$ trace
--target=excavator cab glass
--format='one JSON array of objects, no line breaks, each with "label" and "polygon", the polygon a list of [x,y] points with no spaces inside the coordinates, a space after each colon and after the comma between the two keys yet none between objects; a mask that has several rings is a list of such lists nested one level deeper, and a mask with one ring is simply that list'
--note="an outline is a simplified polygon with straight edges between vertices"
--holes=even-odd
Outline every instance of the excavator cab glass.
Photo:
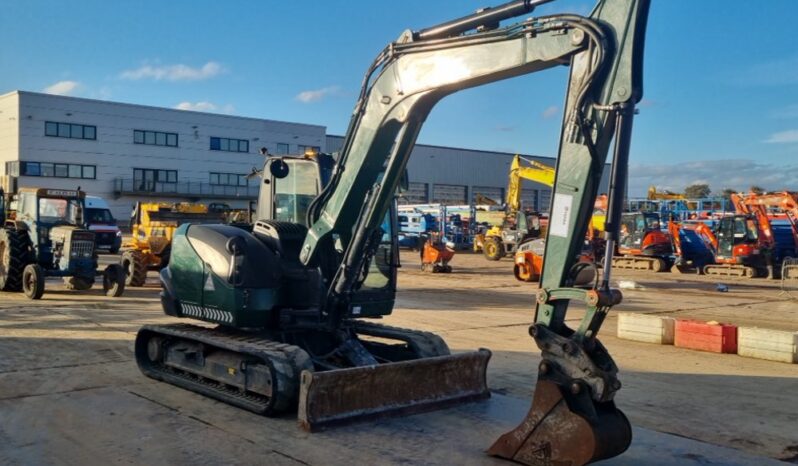
[{"label": "excavator cab glass", "polygon": [[746,216],[732,216],[722,218],[717,227],[718,251],[720,255],[731,257],[734,245],[756,243],[758,239],[758,230],[754,219]]},{"label": "excavator cab glass", "polygon": [[314,161],[304,163],[291,163],[285,177],[276,179],[274,185],[274,220],[304,224],[310,204],[319,193],[320,189],[319,171]]}]

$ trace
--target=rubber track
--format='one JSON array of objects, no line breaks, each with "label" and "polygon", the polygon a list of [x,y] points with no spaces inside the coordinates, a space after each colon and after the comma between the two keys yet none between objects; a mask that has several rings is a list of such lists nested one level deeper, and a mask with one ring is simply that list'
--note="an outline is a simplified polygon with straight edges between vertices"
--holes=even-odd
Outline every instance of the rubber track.
[{"label": "rubber track", "polygon": [[[149,377],[167,382],[258,414],[274,415],[296,407],[299,391],[300,375],[302,370],[313,370],[313,364],[308,354],[299,347],[265,339],[257,335],[220,327],[214,328],[201,327],[188,324],[158,325],[143,326],[139,331],[136,342],[136,357],[140,370]],[[196,342],[223,350],[242,354],[242,359],[248,360],[257,359],[271,369],[273,394],[269,397],[253,393],[245,393],[234,387],[167,366],[151,364],[147,356],[146,341],[139,341],[143,332],[157,335],[169,339],[179,339]]]},{"label": "rubber track", "polygon": [[705,275],[730,277],[749,278],[753,278],[759,276],[758,270],[753,269],[752,275],[747,275],[746,269],[750,269],[752,267],[742,266],[744,267],[736,266],[709,265],[704,268]]},{"label": "rubber track", "polygon": [[347,322],[352,325],[357,333],[359,333],[370,336],[379,337],[404,341],[413,348],[419,358],[433,357],[440,356],[449,355],[450,351],[444,340],[439,336],[433,333],[396,327],[359,320],[352,320]]},{"label": "rubber track", "polygon": [[651,271],[654,269],[653,264],[656,260],[655,258],[651,258],[635,256],[633,257],[620,256],[613,258],[612,264],[613,268],[633,270],[647,270]]}]

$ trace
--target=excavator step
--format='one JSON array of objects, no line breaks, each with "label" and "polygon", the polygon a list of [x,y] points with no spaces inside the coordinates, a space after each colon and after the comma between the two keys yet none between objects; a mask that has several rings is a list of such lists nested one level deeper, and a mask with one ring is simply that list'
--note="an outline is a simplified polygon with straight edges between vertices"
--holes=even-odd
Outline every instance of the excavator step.
[{"label": "excavator step", "polygon": [[474,352],[320,372],[302,371],[298,416],[300,425],[306,430],[312,432],[331,426],[363,420],[425,412],[466,402],[490,398],[486,377],[487,365],[491,355],[489,350],[481,349]]}]

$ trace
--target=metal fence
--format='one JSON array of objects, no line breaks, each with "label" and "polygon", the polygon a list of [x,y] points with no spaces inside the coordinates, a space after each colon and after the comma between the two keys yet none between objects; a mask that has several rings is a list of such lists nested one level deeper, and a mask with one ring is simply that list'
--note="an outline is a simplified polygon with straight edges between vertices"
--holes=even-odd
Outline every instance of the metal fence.
[{"label": "metal fence", "polygon": [[782,263],[781,274],[781,285],[782,293],[785,294],[794,299],[798,299],[798,259],[794,258],[785,258]]},{"label": "metal fence", "polygon": [[129,178],[116,178],[114,182],[114,192],[119,195],[143,195],[148,196],[171,195],[190,197],[237,199],[257,199],[258,193],[258,186],[238,186],[216,185],[205,182],[192,181],[176,182],[159,182],[136,180]]}]

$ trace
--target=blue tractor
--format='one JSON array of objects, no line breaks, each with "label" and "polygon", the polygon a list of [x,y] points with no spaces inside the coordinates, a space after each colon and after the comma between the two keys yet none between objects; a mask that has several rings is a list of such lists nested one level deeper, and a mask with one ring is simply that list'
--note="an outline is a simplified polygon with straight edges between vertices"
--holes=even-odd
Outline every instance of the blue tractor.
[{"label": "blue tractor", "polygon": [[0,210],[5,221],[0,233],[0,290],[16,292],[21,291],[30,299],[40,299],[44,293],[46,277],[63,277],[67,289],[88,290],[93,286],[98,275],[102,276],[103,288],[107,296],[118,297],[124,292],[125,273],[118,264],[109,265],[103,272],[98,273],[98,260],[94,233],[85,228],[83,215],[85,208],[85,192],[79,190],[69,190],[23,187],[11,199],[6,210],[6,196],[0,194]]}]

